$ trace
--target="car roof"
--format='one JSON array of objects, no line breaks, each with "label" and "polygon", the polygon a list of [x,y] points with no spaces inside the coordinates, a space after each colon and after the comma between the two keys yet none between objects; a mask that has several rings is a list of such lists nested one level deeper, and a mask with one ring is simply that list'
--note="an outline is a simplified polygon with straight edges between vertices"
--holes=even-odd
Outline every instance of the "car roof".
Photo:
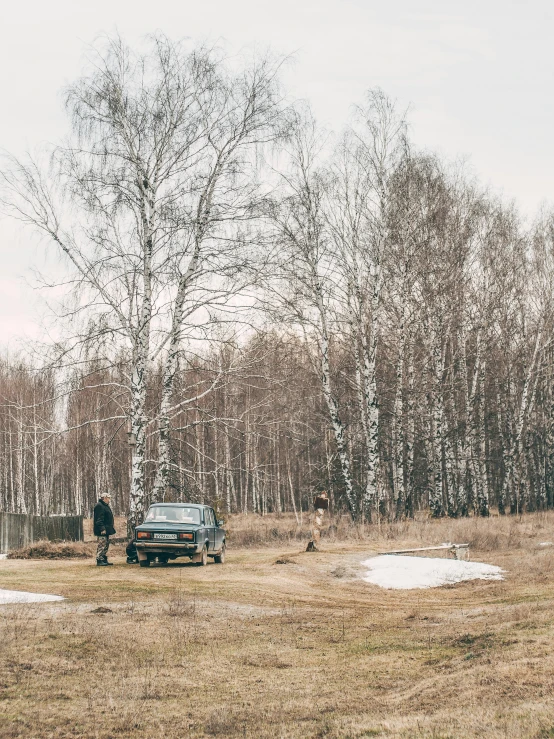
[{"label": "car roof", "polygon": [[204,508],[211,507],[204,504],[184,503],[170,503],[164,502],[162,503],[153,503],[148,507],[159,506],[164,506],[189,508],[193,507],[200,508]]}]

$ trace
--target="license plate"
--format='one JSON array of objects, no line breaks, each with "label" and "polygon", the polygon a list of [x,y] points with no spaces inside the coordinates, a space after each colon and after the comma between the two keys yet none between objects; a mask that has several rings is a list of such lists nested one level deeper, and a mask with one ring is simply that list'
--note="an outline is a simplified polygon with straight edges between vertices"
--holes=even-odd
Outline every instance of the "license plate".
[{"label": "license plate", "polygon": [[155,536],[156,539],[170,539],[174,540],[177,539],[177,534],[163,533],[156,533]]}]

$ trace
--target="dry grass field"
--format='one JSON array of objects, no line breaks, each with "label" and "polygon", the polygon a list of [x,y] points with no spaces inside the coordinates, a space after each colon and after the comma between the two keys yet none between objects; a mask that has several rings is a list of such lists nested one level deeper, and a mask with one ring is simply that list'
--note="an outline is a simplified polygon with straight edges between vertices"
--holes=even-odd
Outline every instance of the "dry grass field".
[{"label": "dry grass field", "polygon": [[[91,559],[5,560],[0,564],[0,587],[64,595],[64,602],[0,606],[0,736],[35,738],[85,737],[94,739],[180,737],[351,737],[510,737],[554,738],[554,549],[538,545],[554,538],[554,514],[534,514],[520,518],[456,521],[424,521],[376,527],[364,532],[339,522],[318,553],[307,553],[289,518],[232,520],[227,564],[200,568],[186,563],[142,569],[126,565],[121,545],[114,550],[114,568],[96,568]],[[499,565],[507,571],[504,582],[474,581],[431,590],[387,591],[362,581],[360,562],[378,550],[449,541],[470,541],[472,559]]]}]

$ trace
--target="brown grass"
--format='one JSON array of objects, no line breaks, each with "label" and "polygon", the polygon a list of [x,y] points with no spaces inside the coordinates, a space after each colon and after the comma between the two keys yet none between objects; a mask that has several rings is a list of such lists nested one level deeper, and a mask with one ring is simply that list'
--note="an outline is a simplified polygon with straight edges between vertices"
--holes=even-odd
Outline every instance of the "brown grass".
[{"label": "brown grass", "polygon": [[10,551],[7,555],[8,559],[59,559],[90,558],[93,556],[95,549],[93,545],[83,542],[53,542],[44,540],[34,543],[26,547]]},{"label": "brown grass", "polygon": [[[338,533],[323,539],[320,553],[303,553],[304,541],[290,540],[246,549],[236,547],[242,531],[253,531],[256,522],[281,532],[292,531],[290,519],[231,519],[228,563],[200,568],[188,564],[146,569],[125,565],[123,554],[114,556],[114,568],[96,568],[92,560],[5,560],[0,571],[0,587],[62,594],[68,599],[61,603],[0,606],[0,733],[2,737],[114,739],[118,737],[214,737],[274,739],[391,737],[540,739],[554,735],[554,549],[537,546],[554,537],[554,514],[534,514],[519,519],[495,518],[488,521],[422,521],[353,531],[349,540],[340,540]],[[505,582],[474,581],[427,591],[385,591],[359,580],[361,560],[380,550],[438,543],[470,541],[472,559],[500,565],[507,571]]]},{"label": "brown grass", "polygon": [[[375,523],[371,525],[356,524],[347,516],[327,517],[322,533],[323,541],[332,542],[378,543],[382,549],[394,549],[397,541],[412,546],[424,546],[450,541],[454,543],[467,543],[481,551],[511,550],[527,546],[537,536],[551,530],[554,522],[553,513],[546,512],[523,516],[494,516],[488,519],[474,517],[463,519],[448,519],[438,522],[423,514],[415,520]],[[301,524],[290,514],[260,516],[229,515],[225,525],[231,545],[242,548],[247,547],[274,546],[281,543],[289,544],[307,542],[310,537],[310,514],[304,514]]]},{"label": "brown grass", "polygon": [[[448,519],[438,522],[421,513],[416,519],[390,523],[385,521],[368,525],[354,524],[348,515],[327,516],[322,533],[324,541],[335,543],[343,542],[378,543],[386,549],[389,541],[393,549],[396,542],[409,542],[410,547],[437,543],[437,531],[446,540],[458,543],[466,542],[482,551],[512,549],[527,546],[534,536],[552,529],[553,512],[547,512],[523,516],[494,516],[488,519],[474,517],[463,519]],[[229,544],[235,548],[270,547],[307,542],[310,537],[311,515],[305,512],[298,523],[292,514],[270,515],[261,517],[257,515],[225,515],[225,527]],[[115,526],[117,533],[113,540],[123,542],[126,538],[126,518],[115,517]],[[92,529],[92,519],[84,519],[84,542],[96,541]]]}]

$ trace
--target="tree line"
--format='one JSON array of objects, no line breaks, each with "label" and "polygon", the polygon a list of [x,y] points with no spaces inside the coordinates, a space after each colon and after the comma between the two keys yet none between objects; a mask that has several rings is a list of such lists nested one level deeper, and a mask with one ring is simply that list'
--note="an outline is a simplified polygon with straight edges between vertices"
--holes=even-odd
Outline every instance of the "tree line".
[{"label": "tree line", "polygon": [[117,512],[127,514],[132,529],[152,500],[206,500],[229,512],[294,512],[299,519],[315,491],[328,490],[333,507],[365,520],[409,517],[422,509],[437,517],[515,513],[554,506],[554,403],[552,391],[552,272],[554,215],[545,208],[529,226],[514,207],[484,189],[463,168],[415,148],[403,113],[381,90],[370,90],[340,135],[322,131],[305,104],[291,103],[279,83],[281,60],[264,57],[233,65],[215,48],[186,47],[156,35],[145,53],[130,50],[120,38],[108,38],[85,75],[65,91],[72,135],[44,159],[7,157],[2,168],[0,198],[4,210],[41,235],[65,258],[66,274],[56,285],[58,341],[41,348],[43,362],[6,356],[0,363],[0,501],[4,510],[87,513],[103,489],[111,488]]}]

